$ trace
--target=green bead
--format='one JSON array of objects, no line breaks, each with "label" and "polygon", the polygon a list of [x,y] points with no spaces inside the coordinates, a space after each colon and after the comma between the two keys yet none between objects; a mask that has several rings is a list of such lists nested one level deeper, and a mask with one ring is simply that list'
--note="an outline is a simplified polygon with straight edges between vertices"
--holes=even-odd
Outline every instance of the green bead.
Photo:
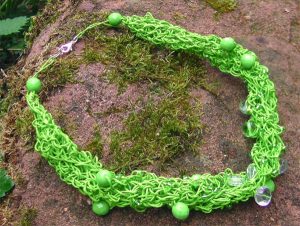
[{"label": "green bead", "polygon": [[268,180],[265,184],[266,188],[267,186],[271,192],[274,192],[275,190],[275,182],[274,184],[273,180],[269,179],[271,180]]},{"label": "green bead", "polygon": [[235,48],[236,44],[235,40],[234,39],[230,37],[225,37],[227,38],[223,38],[220,43],[220,45],[222,49],[227,51],[231,51]]},{"label": "green bead", "polygon": [[38,78],[34,77],[32,77],[28,79],[26,83],[26,87],[28,91],[30,91],[39,92],[41,89],[41,82]]},{"label": "green bead", "polygon": [[115,13],[111,13],[108,17],[108,21],[111,26],[117,26],[121,23],[122,19],[122,15],[120,13],[114,12]]},{"label": "green bead", "polygon": [[113,175],[110,171],[106,170],[100,170],[96,175],[96,181],[100,187],[107,187],[111,186],[112,179]]},{"label": "green bead", "polygon": [[244,54],[241,58],[241,64],[244,69],[250,69],[255,63],[256,57],[252,54]]},{"label": "green bead", "polygon": [[184,220],[188,218],[189,214],[189,207],[185,204],[181,202],[179,202],[175,204],[172,208],[172,213],[175,218],[179,220]]},{"label": "green bead", "polygon": [[99,201],[101,202],[93,203],[92,208],[93,212],[96,214],[100,216],[104,216],[105,215],[109,212],[110,208],[107,202],[105,201]]}]

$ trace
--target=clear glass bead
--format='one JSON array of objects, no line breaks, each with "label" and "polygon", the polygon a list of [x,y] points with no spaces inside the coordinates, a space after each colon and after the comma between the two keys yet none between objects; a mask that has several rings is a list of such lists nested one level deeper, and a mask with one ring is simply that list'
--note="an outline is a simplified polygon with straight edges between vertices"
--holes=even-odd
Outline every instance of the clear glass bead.
[{"label": "clear glass bead", "polygon": [[271,201],[272,196],[271,192],[268,187],[264,186],[263,186],[259,188],[258,188],[254,197],[256,203],[260,206],[264,207],[269,205]]},{"label": "clear glass bead", "polygon": [[280,166],[279,173],[282,174],[286,172],[288,168],[288,161],[285,159],[281,159],[280,162]]},{"label": "clear glass bead", "polygon": [[164,189],[165,192],[170,192],[172,190],[171,186],[166,186]]},{"label": "clear glass bead", "polygon": [[141,203],[137,200],[132,201],[134,202],[134,203],[137,207],[141,205]]},{"label": "clear glass bead", "polygon": [[234,186],[241,186],[244,182],[244,177],[243,177],[239,175],[232,175],[228,176],[228,181],[229,185]]},{"label": "clear glass bead", "polygon": [[243,128],[243,132],[246,137],[255,137],[255,135],[256,127],[254,123],[250,121],[248,121],[244,123]]},{"label": "clear glass bead", "polygon": [[247,115],[248,113],[248,111],[246,101],[242,102],[241,101],[239,108],[242,113]]},{"label": "clear glass bead", "polygon": [[247,174],[248,179],[251,179],[255,177],[256,173],[256,169],[254,165],[255,164],[250,164],[247,168],[246,174]]}]

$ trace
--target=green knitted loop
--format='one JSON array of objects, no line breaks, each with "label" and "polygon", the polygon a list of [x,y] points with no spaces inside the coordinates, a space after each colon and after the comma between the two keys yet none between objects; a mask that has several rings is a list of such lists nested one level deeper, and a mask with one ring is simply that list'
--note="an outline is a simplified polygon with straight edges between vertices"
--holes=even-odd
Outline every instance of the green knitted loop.
[{"label": "green knitted loop", "polygon": [[[27,92],[26,99],[35,118],[32,124],[36,131],[36,139],[35,150],[41,154],[55,169],[62,180],[78,189],[83,194],[89,196],[95,204],[104,201],[112,208],[116,206],[121,207],[129,206],[138,211],[143,211],[150,207],[173,206],[177,203],[184,203],[191,209],[202,211],[208,213],[215,209],[222,209],[235,203],[247,200],[254,195],[257,189],[271,179],[278,175],[280,166],[279,162],[281,154],[285,147],[280,135],[284,130],[279,124],[279,117],[277,111],[277,101],[274,84],[269,78],[268,69],[256,60],[253,67],[246,69],[241,66],[241,59],[244,54],[252,53],[238,44],[229,52],[220,47],[221,38],[215,35],[204,36],[189,32],[184,29],[161,20],[155,19],[148,13],[145,17],[135,16],[122,17],[122,23],[138,37],[155,44],[163,46],[176,51],[186,51],[208,60],[213,66],[217,67],[223,72],[241,78],[245,83],[249,92],[246,102],[247,112],[250,116],[251,127],[249,133],[256,141],[251,150],[251,156],[256,172],[255,177],[247,179],[246,172],[234,173],[230,168],[216,175],[206,174],[183,178],[170,178],[162,177],[146,171],[133,171],[130,175],[112,174],[110,186],[99,186],[96,180],[96,175],[103,167],[96,157],[89,152],[81,151],[73,141],[55,123],[50,113],[44,108],[35,92]],[[55,58],[50,58],[34,76],[36,76],[54,62]],[[241,184],[233,186],[229,178],[242,178]],[[85,33],[80,32],[80,37]],[[103,22],[97,24],[107,24]]]}]

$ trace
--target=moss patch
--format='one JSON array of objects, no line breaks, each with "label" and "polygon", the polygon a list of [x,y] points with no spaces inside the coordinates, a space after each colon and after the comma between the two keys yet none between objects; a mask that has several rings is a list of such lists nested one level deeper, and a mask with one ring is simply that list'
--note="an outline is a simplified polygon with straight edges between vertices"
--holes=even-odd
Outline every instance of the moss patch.
[{"label": "moss patch", "polygon": [[211,92],[215,91],[214,84],[208,82],[207,77],[207,72],[202,61],[196,56],[180,52],[173,52],[156,46],[148,42],[138,39],[132,34],[125,30],[120,29],[121,33],[115,33],[111,35],[104,35],[105,31],[101,30],[96,31],[86,38],[86,46],[84,54],[85,62],[90,63],[100,62],[106,65],[107,69],[104,75],[112,82],[118,85],[122,92],[129,84],[140,82],[150,82],[153,86],[152,88],[161,86],[172,91],[180,88],[176,84],[185,88],[190,88],[192,84],[194,87],[199,86]]},{"label": "moss patch", "polygon": [[19,225],[22,226],[32,226],[37,215],[37,210],[32,208],[25,208],[21,210],[21,219]]},{"label": "moss patch", "polygon": [[34,130],[32,126],[32,122],[34,119],[33,115],[28,107],[27,108],[26,107],[17,118],[15,124],[16,131],[17,133],[24,142],[26,143],[30,141],[32,141],[32,136],[34,136]]},{"label": "moss patch", "polygon": [[222,13],[231,11],[235,9],[237,5],[237,1],[235,0],[205,0],[210,6],[219,12],[221,12]]},{"label": "moss patch", "polygon": [[[104,27],[90,31],[84,38],[86,44],[83,56],[83,60],[86,64],[100,62],[106,66],[106,73],[99,75],[118,85],[120,94],[126,90],[128,85],[135,83],[148,83],[149,91],[145,101],[142,97],[139,104],[133,103],[132,109],[113,109],[108,113],[113,114],[130,110],[131,112],[128,118],[124,120],[124,130],[111,132],[110,155],[109,168],[127,173],[134,169],[142,168],[152,164],[162,169],[164,164],[183,152],[189,151],[196,154],[201,143],[202,131],[202,125],[200,119],[201,112],[200,103],[192,99],[189,93],[191,88],[201,87],[213,93],[215,92],[215,84],[208,83],[207,74],[203,61],[193,55],[180,52],[175,52],[158,47],[148,42],[139,39],[125,29],[119,28],[114,30]],[[102,146],[100,133],[96,132],[90,144],[87,145],[86,149],[101,155]],[[96,115],[103,118],[108,115],[104,113]],[[135,109],[135,105],[139,105],[139,110]]]},{"label": "moss patch", "polygon": [[44,8],[43,11],[32,17],[30,26],[27,32],[26,33],[25,38],[27,47],[30,48],[32,45],[33,41],[40,33],[46,26],[52,23],[57,19],[60,14],[59,8],[61,7],[61,1],[57,0],[48,0],[48,2]]},{"label": "moss patch", "polygon": [[10,225],[8,224],[12,222],[11,221],[15,213],[12,210],[9,206],[9,199],[5,199],[4,201],[0,203],[0,225]]},{"label": "moss patch", "polygon": [[25,226],[30,226],[34,225],[34,221],[37,216],[37,210],[33,208],[30,208],[22,206],[18,208],[13,210],[9,207],[10,205],[11,199],[10,201],[8,197],[4,202],[0,204],[0,224],[2,225],[6,225]]},{"label": "moss patch", "polygon": [[73,56],[69,56],[64,58],[59,58],[47,71],[41,74],[40,78],[42,79],[43,83],[43,92],[47,93],[51,91],[56,88],[61,87],[68,83],[74,83],[78,82],[75,76],[76,76],[76,72],[81,64],[82,64],[82,60],[79,58]]},{"label": "moss patch", "polygon": [[127,172],[150,164],[154,164],[159,168],[163,168],[163,164],[180,154],[187,151],[193,151],[196,155],[196,149],[201,140],[202,132],[202,126],[197,113],[200,109],[192,109],[186,97],[172,95],[157,102],[149,99],[140,111],[131,113],[125,121],[125,131],[112,133],[110,149],[111,147],[112,157],[111,168]]},{"label": "moss patch", "polygon": [[[10,122],[14,121],[16,125],[12,128],[15,128],[16,135],[21,138],[24,143],[31,143],[34,139],[34,132],[33,128],[31,124],[33,120],[33,116],[28,107],[22,110],[19,108],[10,109],[9,107],[15,102],[22,97],[21,91],[25,91],[25,86],[26,80],[23,78],[25,77],[19,78],[15,75],[6,85],[9,91],[5,97],[0,101],[0,116],[5,114],[6,112],[10,110],[9,120],[6,120]],[[78,82],[75,77],[76,71],[80,66],[80,62],[78,58],[73,58],[69,59],[68,57],[60,59],[48,70],[40,76],[43,84],[43,88],[40,97],[41,95],[42,100],[45,96],[48,96],[50,92],[59,87],[63,87],[66,83],[74,83]],[[15,71],[11,71],[11,73],[18,73]],[[23,98],[22,105],[25,103]],[[6,127],[3,132],[7,129]]]},{"label": "moss patch", "polygon": [[95,126],[94,131],[93,137],[91,141],[88,143],[84,149],[91,152],[92,153],[98,157],[98,159],[101,159],[102,157],[103,146],[102,139],[100,131],[100,128],[97,126]]}]

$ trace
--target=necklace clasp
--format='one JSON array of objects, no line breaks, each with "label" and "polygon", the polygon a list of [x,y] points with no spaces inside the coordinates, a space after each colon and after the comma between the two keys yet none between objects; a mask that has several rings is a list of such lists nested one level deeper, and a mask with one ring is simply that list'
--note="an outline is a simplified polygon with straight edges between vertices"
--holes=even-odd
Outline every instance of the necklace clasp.
[{"label": "necklace clasp", "polygon": [[61,45],[58,49],[58,52],[55,54],[50,56],[55,58],[57,57],[68,53],[72,51],[73,49],[73,45],[77,42],[79,37],[78,36],[77,34],[74,38],[73,36],[73,39],[65,44]]},{"label": "necklace clasp", "polygon": [[75,41],[71,41],[59,47],[59,52],[60,50],[61,54],[65,54],[68,53],[74,49],[72,49],[74,42]]}]

